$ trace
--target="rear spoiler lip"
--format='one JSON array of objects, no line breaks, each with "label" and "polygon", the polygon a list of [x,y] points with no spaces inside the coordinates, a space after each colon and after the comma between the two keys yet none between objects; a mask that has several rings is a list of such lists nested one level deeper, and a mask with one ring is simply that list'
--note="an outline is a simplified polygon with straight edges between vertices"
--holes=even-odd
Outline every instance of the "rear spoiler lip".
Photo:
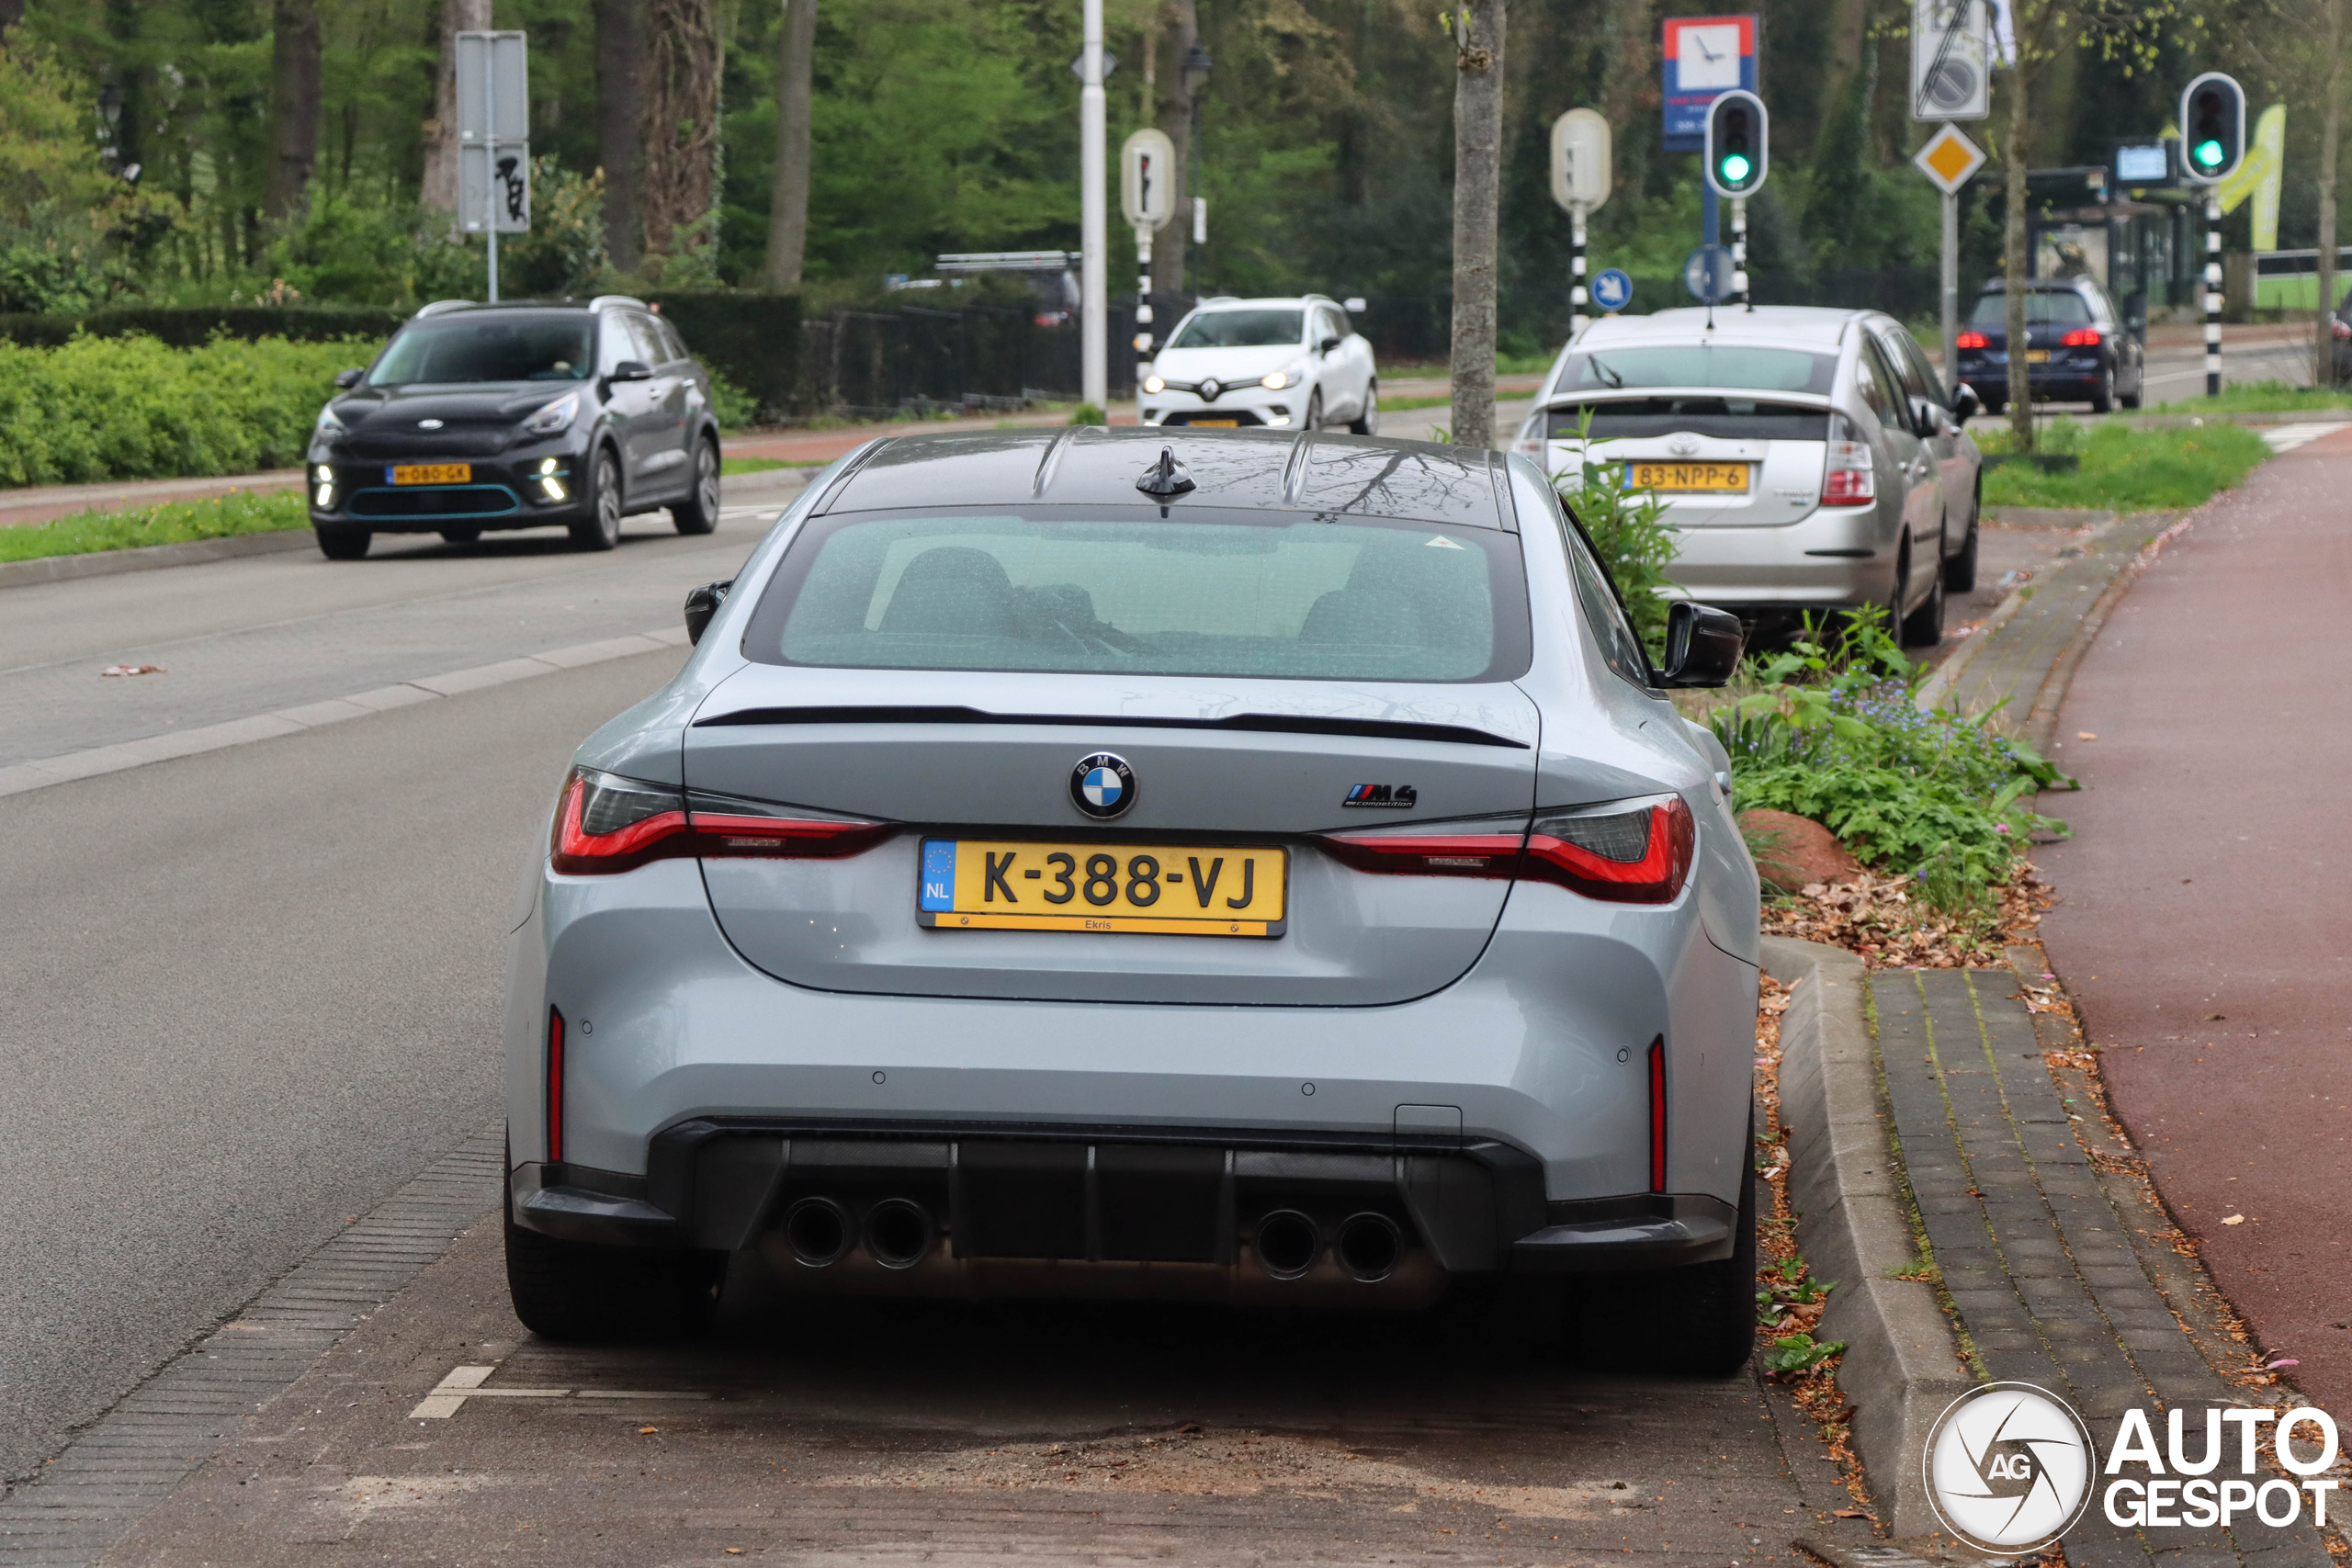
[{"label": "rear spoiler lip", "polygon": [[1246,714],[1218,718],[1116,716],[994,714],[965,706],[842,705],[837,706],[754,707],[695,718],[692,728],[759,725],[833,724],[940,724],[1191,729],[1215,731],[1316,734],[1532,750],[1531,743],[1470,727],[1402,720],[1357,719],[1335,716]]}]

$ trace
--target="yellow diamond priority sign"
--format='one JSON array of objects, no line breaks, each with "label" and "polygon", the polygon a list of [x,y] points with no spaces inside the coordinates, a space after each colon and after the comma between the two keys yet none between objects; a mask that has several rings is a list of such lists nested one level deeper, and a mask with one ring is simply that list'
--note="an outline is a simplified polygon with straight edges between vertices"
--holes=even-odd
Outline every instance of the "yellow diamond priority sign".
[{"label": "yellow diamond priority sign", "polygon": [[1915,156],[1914,163],[1948,195],[1956,193],[1987,161],[1987,154],[1954,125],[1946,122]]}]

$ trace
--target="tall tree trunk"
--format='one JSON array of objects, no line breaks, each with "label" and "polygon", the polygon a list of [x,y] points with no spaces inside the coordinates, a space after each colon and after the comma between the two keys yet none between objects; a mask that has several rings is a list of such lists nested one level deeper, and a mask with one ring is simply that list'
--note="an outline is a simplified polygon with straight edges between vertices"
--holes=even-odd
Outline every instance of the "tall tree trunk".
[{"label": "tall tree trunk", "polygon": [[434,118],[425,126],[426,152],[419,198],[425,207],[449,212],[454,219],[458,197],[455,36],[457,32],[488,30],[492,24],[491,0],[443,0],[439,8],[439,61],[435,81]]},{"label": "tall tree trunk", "polygon": [[2032,451],[2034,432],[2027,356],[2026,303],[2028,212],[2028,157],[2030,125],[2029,73],[2022,62],[2008,72],[2008,120],[2004,154],[2006,202],[2003,263],[2009,419],[2018,451]]},{"label": "tall tree trunk", "polygon": [[777,120],[777,139],[764,268],[766,287],[776,293],[797,289],[803,278],[809,192],[813,58],[817,0],[785,0],[775,89]]},{"label": "tall tree trunk", "polygon": [[307,206],[309,186],[317,164],[321,131],[322,44],[317,0],[274,0],[270,116],[270,161],[267,168],[264,210],[273,220],[298,217]]},{"label": "tall tree trunk", "polygon": [[643,0],[594,0],[595,39],[594,68],[598,157],[605,177],[604,216],[607,254],[614,266],[623,273],[636,272],[644,256],[643,220],[646,33]]},{"label": "tall tree trunk", "polygon": [[712,210],[718,151],[718,113],[722,62],[717,0],[651,0],[648,6],[649,41],[644,119],[643,228],[647,254],[666,257],[695,239],[683,234]]},{"label": "tall tree trunk", "polygon": [[1191,197],[1197,183],[1193,176],[1192,116],[1194,104],[1182,78],[1184,58],[1200,40],[1195,0],[1169,0],[1163,9],[1164,23],[1155,47],[1161,51],[1157,62],[1157,124],[1172,141],[1181,184],[1173,219],[1154,237],[1152,271],[1155,293],[1181,296],[1186,288],[1189,242],[1192,231]]},{"label": "tall tree trunk", "polygon": [[1452,338],[1451,342],[1453,442],[1487,449],[1493,442],[1496,329],[1498,216],[1502,137],[1506,0],[1464,0],[1456,12],[1457,76],[1454,107],[1455,156]]},{"label": "tall tree trunk", "polygon": [[2318,303],[2314,351],[2314,385],[2327,387],[2335,384],[2335,345],[2334,336],[2336,306],[2337,212],[2338,159],[2343,100],[2346,72],[2346,0],[2324,0],[2322,30],[2328,63],[2324,81],[2318,202],[2317,269]]},{"label": "tall tree trunk", "polygon": [[111,143],[118,173],[141,163],[147,153],[143,144],[146,126],[147,87],[150,73],[141,47],[141,12],[138,0],[107,0],[105,12],[106,29],[116,56],[115,77],[119,97],[117,113],[111,127]]}]

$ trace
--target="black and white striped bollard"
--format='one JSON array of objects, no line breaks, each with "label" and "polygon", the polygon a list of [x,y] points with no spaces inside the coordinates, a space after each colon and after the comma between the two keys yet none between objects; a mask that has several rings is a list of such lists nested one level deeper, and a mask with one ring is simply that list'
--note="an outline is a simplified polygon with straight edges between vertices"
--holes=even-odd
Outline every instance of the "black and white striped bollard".
[{"label": "black and white striped bollard", "polygon": [[2206,257],[2204,275],[2206,394],[2210,397],[2219,397],[2222,388],[2221,319],[2222,293],[2222,242],[2219,226],[2222,215],[2218,194],[2209,186],[2206,201]]}]

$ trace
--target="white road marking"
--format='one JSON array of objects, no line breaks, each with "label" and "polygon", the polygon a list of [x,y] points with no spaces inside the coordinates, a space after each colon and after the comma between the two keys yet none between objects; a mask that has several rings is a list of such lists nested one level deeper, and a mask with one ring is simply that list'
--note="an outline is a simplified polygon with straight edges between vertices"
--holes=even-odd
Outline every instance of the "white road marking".
[{"label": "white road marking", "polygon": [[2276,454],[2292,450],[2318,438],[2348,428],[2346,420],[2296,423],[2271,427],[2262,430],[2263,437]]},{"label": "white road marking", "polygon": [[454,1417],[468,1400],[481,1398],[623,1400],[707,1400],[713,1396],[700,1392],[615,1390],[530,1387],[490,1388],[482,1385],[496,1370],[494,1365],[461,1365],[454,1368],[410,1413],[410,1419],[448,1419]]}]

